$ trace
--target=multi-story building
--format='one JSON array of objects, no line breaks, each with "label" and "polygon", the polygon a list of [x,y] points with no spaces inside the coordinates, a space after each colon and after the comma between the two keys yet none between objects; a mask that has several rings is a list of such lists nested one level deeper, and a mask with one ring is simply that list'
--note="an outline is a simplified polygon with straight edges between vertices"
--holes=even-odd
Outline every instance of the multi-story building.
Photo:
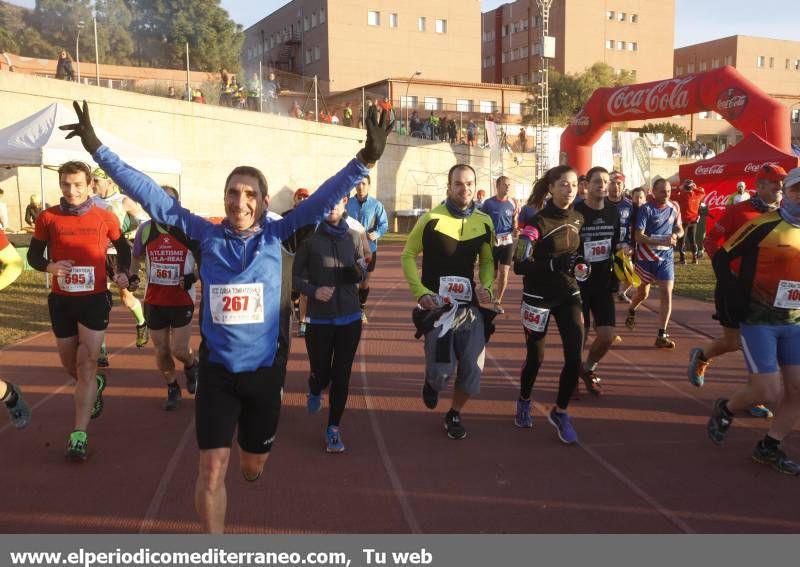
[{"label": "multi-story building", "polygon": [[389,0],[293,0],[246,30],[241,60],[247,74],[257,71],[260,63],[265,72],[271,68],[319,78],[323,91],[332,92],[346,90],[393,76],[411,76],[416,70],[427,76],[443,80],[480,82],[480,0],[407,0],[400,2]]},{"label": "multi-story building", "polygon": [[[603,62],[618,70],[633,71],[637,82],[654,81],[672,76],[675,0],[554,0],[550,12],[549,33],[556,41],[555,59],[551,63],[551,68],[562,73],[579,73],[597,62]],[[487,82],[514,84],[526,84],[537,80],[541,24],[536,0],[517,0],[482,14],[482,81]]]},{"label": "multi-story building", "polygon": [[[738,71],[773,97],[789,107],[793,142],[800,145],[800,41],[793,41],[736,35],[674,49],[674,75],[678,76],[705,71],[727,65],[735,67]],[[691,129],[695,136],[714,143],[718,150],[741,139],[741,134],[716,113],[710,111],[696,114],[690,118],[683,118],[681,124]]]}]

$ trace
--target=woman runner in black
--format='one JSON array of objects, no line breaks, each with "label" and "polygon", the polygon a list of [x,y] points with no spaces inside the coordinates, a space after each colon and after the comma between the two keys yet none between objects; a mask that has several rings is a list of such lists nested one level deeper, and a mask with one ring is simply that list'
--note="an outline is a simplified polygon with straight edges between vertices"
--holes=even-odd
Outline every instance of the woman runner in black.
[{"label": "woman runner in black", "polygon": [[[526,359],[520,377],[521,385],[515,420],[517,427],[532,427],[531,406],[531,392],[544,357],[545,341],[550,315],[554,316],[562,339],[565,362],[561,372],[556,403],[549,414],[548,421],[557,429],[559,440],[570,445],[578,440],[566,411],[572,393],[576,385],[580,369],[583,334],[581,297],[575,275],[576,269],[582,277],[588,275],[588,268],[579,254],[580,230],[584,222],[583,216],[573,210],[572,204],[577,194],[577,174],[570,166],[562,165],[551,169],[533,186],[533,201],[539,211],[528,223],[518,244],[514,260],[514,273],[524,276],[523,301],[521,311],[527,349]],[[544,206],[544,200],[548,191],[552,197]]]},{"label": "woman runner in black", "polygon": [[339,425],[347,402],[352,365],[358,346],[362,329],[361,308],[357,285],[362,281],[366,268],[360,236],[348,227],[342,217],[347,197],[338,203],[313,235],[303,242],[297,250],[293,268],[293,288],[307,295],[310,323],[305,337],[311,370],[307,400],[307,410],[313,414],[320,410],[323,390],[330,385],[328,426],[326,432],[326,452],[339,453],[345,450],[339,430]]}]

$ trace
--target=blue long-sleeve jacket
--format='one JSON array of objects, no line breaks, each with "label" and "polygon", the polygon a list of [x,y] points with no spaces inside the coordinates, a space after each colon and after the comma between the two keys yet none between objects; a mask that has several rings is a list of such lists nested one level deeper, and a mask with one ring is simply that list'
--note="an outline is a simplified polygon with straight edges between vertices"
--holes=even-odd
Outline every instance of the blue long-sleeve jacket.
[{"label": "blue long-sleeve jacket", "polygon": [[[380,239],[388,230],[388,220],[386,212],[382,204],[375,197],[368,196],[364,203],[360,203],[356,197],[350,198],[346,205],[346,209],[348,216],[352,217],[359,221],[365,228],[367,232],[375,232]],[[371,252],[375,253],[377,249],[377,240],[370,240],[369,243]]]},{"label": "blue long-sleeve jacket", "polygon": [[[289,216],[279,220],[265,218],[259,231],[247,237],[241,237],[222,225],[216,225],[184,208],[164,192],[154,180],[125,163],[107,147],[101,146],[92,157],[129,197],[141,204],[155,221],[180,228],[188,237],[200,242],[201,250],[200,276],[203,282],[201,333],[208,348],[210,361],[224,365],[231,372],[245,372],[272,365],[277,351],[279,328],[279,304],[281,293],[281,242],[300,227],[321,221],[325,215],[370,170],[355,159],[323,184]],[[221,295],[222,286],[232,286],[252,284],[262,285],[263,321],[234,324],[223,324],[214,321],[221,316],[217,310],[212,314],[211,290]]]}]

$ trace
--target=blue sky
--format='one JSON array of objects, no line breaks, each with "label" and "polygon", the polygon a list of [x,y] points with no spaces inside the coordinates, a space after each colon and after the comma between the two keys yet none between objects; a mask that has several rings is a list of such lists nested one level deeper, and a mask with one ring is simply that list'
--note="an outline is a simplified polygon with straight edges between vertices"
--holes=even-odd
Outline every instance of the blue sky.
[{"label": "blue sky", "polygon": [[[756,3],[752,0],[676,0],[675,47],[682,46],[737,34],[758,36],[792,40],[799,40],[797,0],[760,0]],[[289,2],[289,0],[221,0],[221,4],[236,22],[248,27],[269,13]],[[481,7],[484,12],[504,4],[508,0],[481,0]],[[10,0],[11,3],[32,7],[35,0]]]}]

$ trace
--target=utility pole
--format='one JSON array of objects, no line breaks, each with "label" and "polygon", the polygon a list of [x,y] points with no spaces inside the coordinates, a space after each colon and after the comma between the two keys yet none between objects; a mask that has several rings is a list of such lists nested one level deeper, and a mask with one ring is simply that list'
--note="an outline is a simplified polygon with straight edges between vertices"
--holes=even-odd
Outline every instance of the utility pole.
[{"label": "utility pole", "polygon": [[536,172],[537,179],[542,178],[549,167],[549,59],[555,57],[555,39],[549,36],[549,26],[550,10],[553,0],[537,0],[540,18],[539,71],[539,86],[536,104],[536,126],[535,130]]}]

